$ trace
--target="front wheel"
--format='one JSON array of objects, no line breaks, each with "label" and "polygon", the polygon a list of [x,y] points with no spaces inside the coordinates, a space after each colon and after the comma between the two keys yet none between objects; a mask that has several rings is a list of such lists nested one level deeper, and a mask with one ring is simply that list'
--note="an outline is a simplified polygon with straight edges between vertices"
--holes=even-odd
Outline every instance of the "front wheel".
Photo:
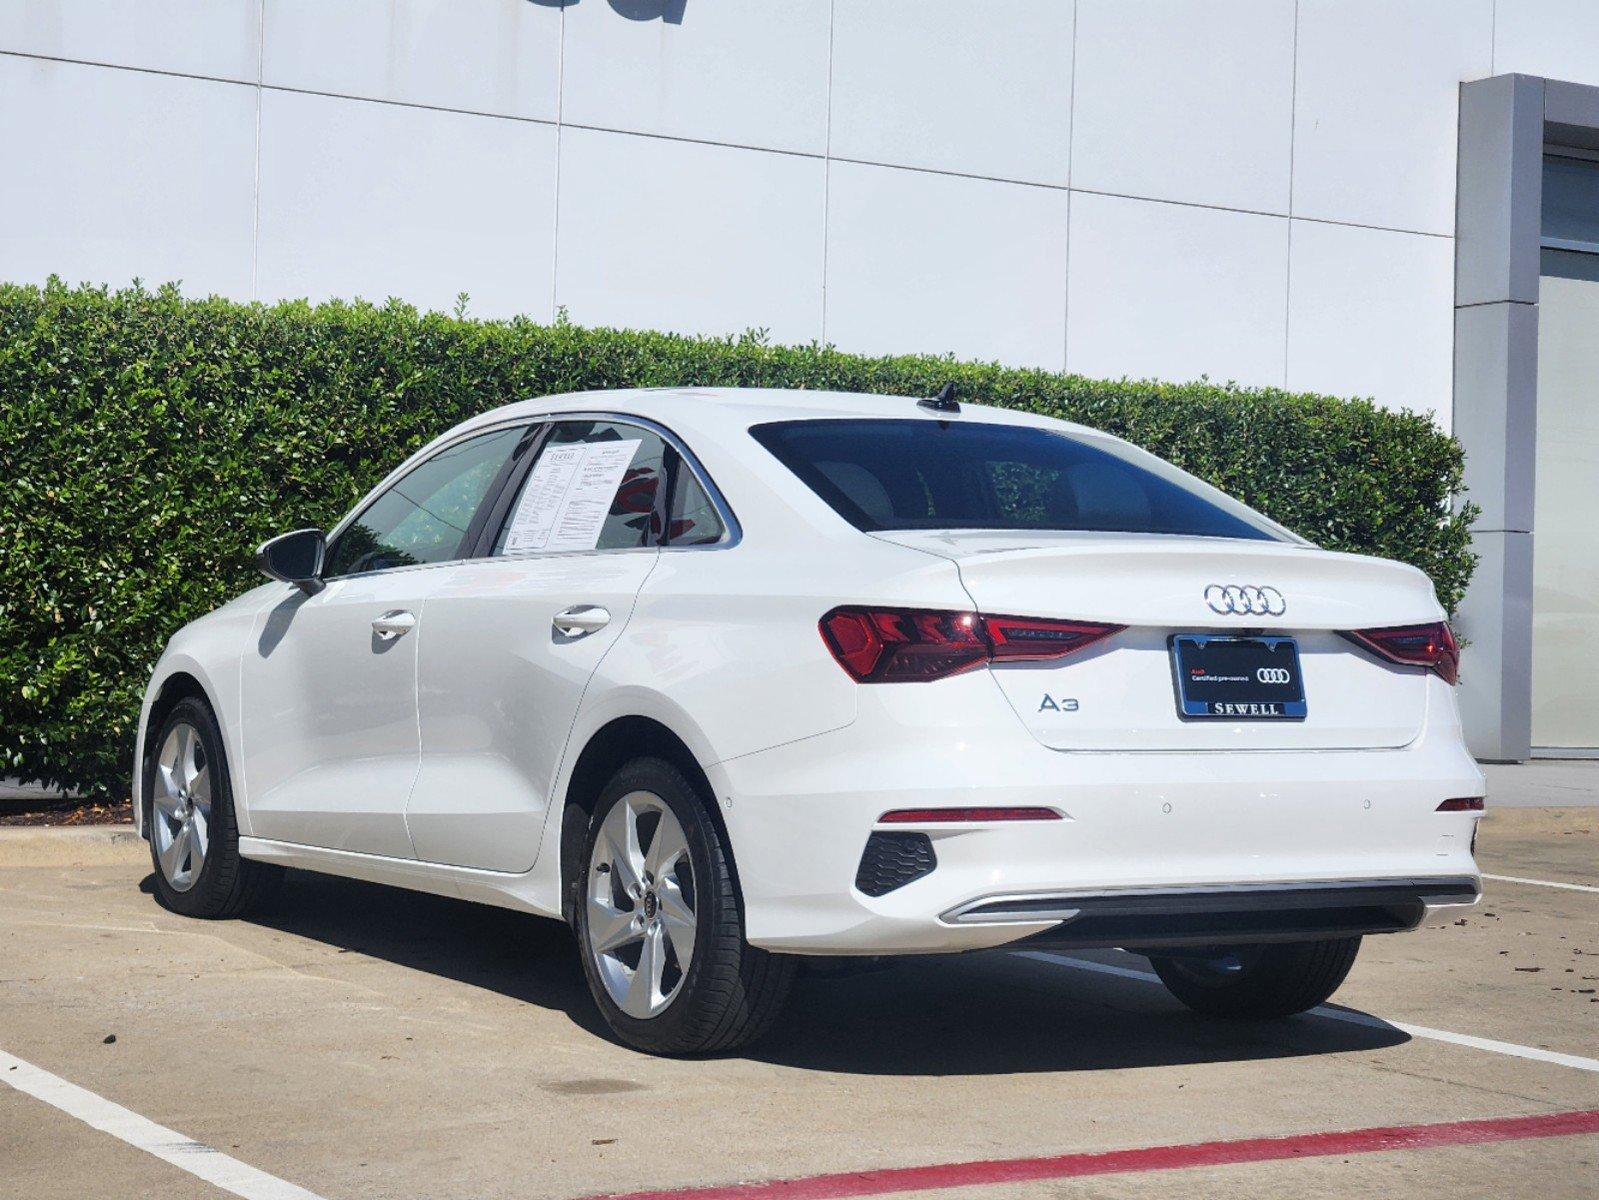
[{"label": "front wheel", "polygon": [[747,945],[728,852],[697,788],[671,762],[645,757],[622,767],[603,790],[588,826],[574,907],[577,938],[589,987],[608,1025],[626,1045],[656,1054],[687,1055],[730,1050],[752,1042],[767,1030],[781,1009],[793,973],[790,961]]},{"label": "front wheel", "polygon": [[1152,966],[1170,992],[1191,1009],[1209,1015],[1239,1018],[1277,1018],[1304,1012],[1325,1002],[1342,984],[1358,955],[1360,936],[1302,942],[1265,944],[1237,947],[1217,947],[1189,956],[1149,956]]},{"label": "front wheel", "polygon": [[242,859],[238,849],[239,836],[221,730],[212,711],[202,700],[190,697],[178,702],[154,732],[155,751],[145,771],[146,821],[157,898],[163,906],[182,915],[204,918],[233,918],[264,899],[281,881],[283,868]]}]

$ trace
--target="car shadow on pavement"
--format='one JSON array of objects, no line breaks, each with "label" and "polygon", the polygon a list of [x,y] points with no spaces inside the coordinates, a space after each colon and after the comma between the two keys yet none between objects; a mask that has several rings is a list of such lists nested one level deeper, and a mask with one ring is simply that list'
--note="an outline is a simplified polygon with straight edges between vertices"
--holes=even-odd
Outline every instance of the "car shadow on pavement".
[{"label": "car shadow on pavement", "polygon": [[247,922],[484,990],[568,1015],[574,1023],[596,1036],[605,1036],[605,1027],[588,994],[570,931],[561,923],[493,906],[318,873],[290,870],[280,892],[245,918]]},{"label": "car shadow on pavement", "polygon": [[838,979],[803,978],[795,987],[786,1024],[748,1052],[751,1058],[795,1068],[867,1075],[959,1076],[1117,1070],[1144,1067],[1292,1058],[1377,1050],[1408,1042],[1410,1036],[1392,1026],[1344,1023],[1307,1015],[1278,1021],[1229,1021],[1193,1014],[1157,985],[1019,961],[1012,953],[991,951],[947,958],[905,960],[883,971]]},{"label": "car shadow on pavement", "polygon": [[[797,979],[788,1008],[768,1037],[742,1052],[742,1057],[797,1069],[861,1075],[970,1076],[1082,1071],[1306,1057],[1383,1049],[1409,1041],[1408,1035],[1390,1026],[1347,1023],[1309,1016],[1258,1022],[1222,1021],[1189,1013],[1158,986],[1027,961],[999,950],[967,955],[903,959],[869,970],[822,975],[808,970]],[[563,924],[514,911],[337,877],[291,870],[281,893],[249,922],[563,1013],[591,1036],[608,1037],[586,988],[573,939]]]}]

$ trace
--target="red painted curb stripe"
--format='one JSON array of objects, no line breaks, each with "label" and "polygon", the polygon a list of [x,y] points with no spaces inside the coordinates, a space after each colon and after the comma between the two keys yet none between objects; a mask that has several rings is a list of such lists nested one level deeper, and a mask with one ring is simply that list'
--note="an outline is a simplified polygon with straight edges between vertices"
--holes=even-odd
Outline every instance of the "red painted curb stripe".
[{"label": "red painted curb stripe", "polygon": [[684,1188],[595,1197],[591,1200],[828,1200],[983,1185],[1223,1165],[1240,1163],[1477,1144],[1599,1133],[1599,1109],[1553,1114],[1327,1132],[1278,1137],[1205,1142],[1102,1152],[882,1169],[721,1186]]}]

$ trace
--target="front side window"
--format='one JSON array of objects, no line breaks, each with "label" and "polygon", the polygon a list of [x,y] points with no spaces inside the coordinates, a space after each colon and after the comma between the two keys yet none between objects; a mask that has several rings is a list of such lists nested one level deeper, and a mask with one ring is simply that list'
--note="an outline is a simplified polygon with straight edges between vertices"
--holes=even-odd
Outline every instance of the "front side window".
[{"label": "front side window", "polygon": [[494,544],[494,554],[549,553],[643,548],[654,543],[661,516],[657,506],[666,480],[668,447],[661,437],[641,427],[609,420],[558,421],[551,429],[523,483]]},{"label": "front side window", "polygon": [[495,479],[527,430],[516,427],[468,438],[442,450],[412,469],[372,501],[336,538],[328,553],[325,574],[329,578],[391,568],[448,561],[460,557],[463,538]]},{"label": "front side window", "polygon": [[828,419],[769,423],[753,427],[750,433],[845,519],[864,531],[946,529],[1102,531],[1277,540],[1269,525],[1240,503],[1210,499],[1188,485],[1174,468],[1159,470],[1140,463],[1107,440],[1081,438],[1034,427],[924,419]]}]

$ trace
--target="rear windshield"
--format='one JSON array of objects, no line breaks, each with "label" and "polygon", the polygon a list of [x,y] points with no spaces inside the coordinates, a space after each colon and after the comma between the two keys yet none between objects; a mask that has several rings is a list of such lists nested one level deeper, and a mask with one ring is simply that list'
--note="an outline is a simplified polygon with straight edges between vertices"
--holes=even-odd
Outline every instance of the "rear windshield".
[{"label": "rear windshield", "polygon": [[751,428],[752,435],[844,518],[863,531],[941,529],[1104,531],[1273,540],[1279,537],[1241,505],[1225,507],[1184,485],[1174,467],[1159,472],[1107,447],[1068,435],[1032,427],[923,419],[826,419],[768,423]]}]

